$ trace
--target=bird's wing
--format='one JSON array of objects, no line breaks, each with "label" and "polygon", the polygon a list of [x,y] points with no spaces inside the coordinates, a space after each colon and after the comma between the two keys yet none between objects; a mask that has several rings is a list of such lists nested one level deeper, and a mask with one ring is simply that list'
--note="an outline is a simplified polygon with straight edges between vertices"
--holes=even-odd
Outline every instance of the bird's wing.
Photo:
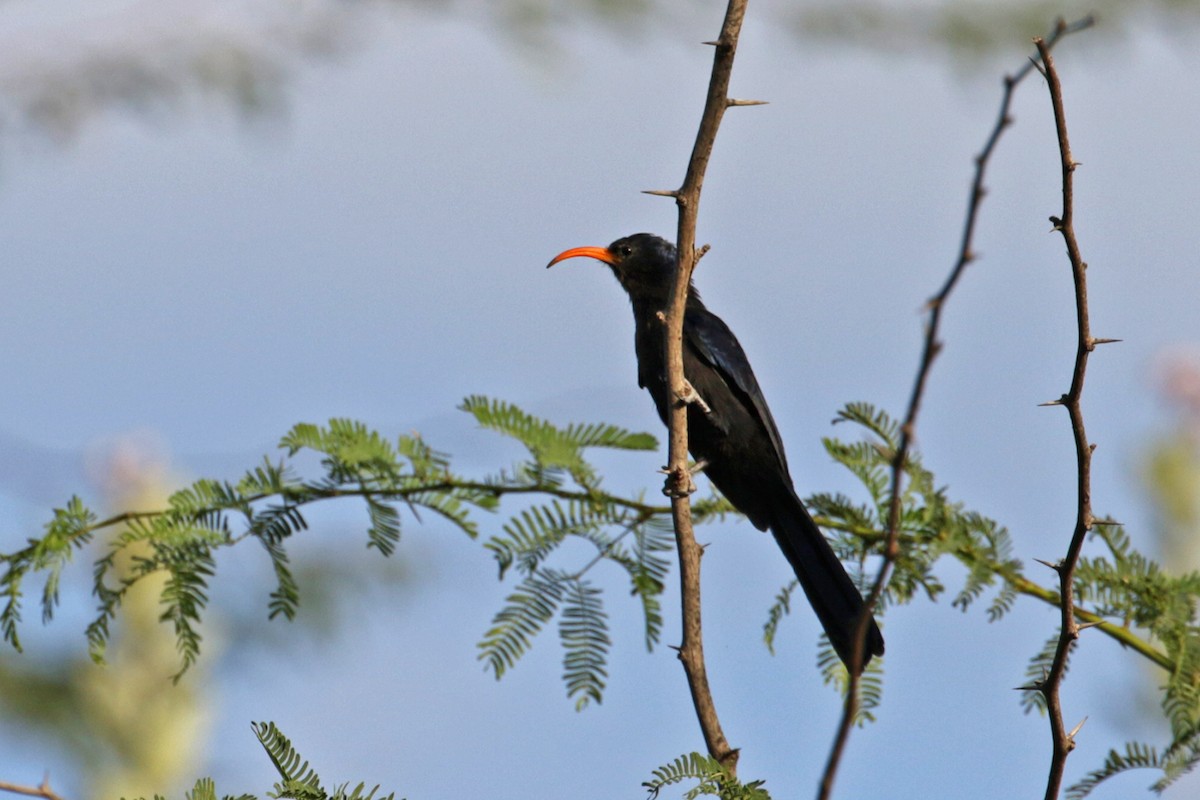
[{"label": "bird's wing", "polygon": [[718,371],[725,383],[739,395],[742,402],[763,427],[774,447],[786,474],[787,468],[786,457],[781,439],[770,411],[747,357],[735,336],[723,320],[705,308],[691,308],[686,311],[683,329],[685,344],[691,347],[698,356]]}]

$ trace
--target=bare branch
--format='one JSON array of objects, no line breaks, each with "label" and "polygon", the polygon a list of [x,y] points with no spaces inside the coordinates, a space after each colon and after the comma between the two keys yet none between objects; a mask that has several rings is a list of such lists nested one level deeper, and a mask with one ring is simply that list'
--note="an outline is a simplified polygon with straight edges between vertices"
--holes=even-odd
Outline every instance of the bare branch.
[{"label": "bare branch", "polygon": [[1076,451],[1077,471],[1077,511],[1076,522],[1066,556],[1058,565],[1061,599],[1061,623],[1059,639],[1050,669],[1039,690],[1046,701],[1052,737],[1052,757],[1045,794],[1046,800],[1054,800],[1059,794],[1067,756],[1075,745],[1074,737],[1081,725],[1067,732],[1063,719],[1060,691],[1071,649],[1079,637],[1080,628],[1075,614],[1074,595],[1074,575],[1085,537],[1094,525],[1090,494],[1091,459],[1094,446],[1088,442],[1082,411],[1081,400],[1089,355],[1097,342],[1091,336],[1087,297],[1086,265],[1081,256],[1073,225],[1073,174],[1078,165],[1071,153],[1064,111],[1061,85],[1046,41],[1036,39],[1048,85],[1055,120],[1062,176],[1063,211],[1060,218],[1052,218],[1065,243],[1073,278],[1077,326],[1077,346],[1070,388],[1062,399],[1069,416]]},{"label": "bare branch", "polygon": [[[974,260],[973,240],[980,206],[985,195],[984,180],[987,165],[1003,132],[1013,122],[1009,112],[1015,89],[1036,64],[1032,60],[1015,73],[1005,77],[1003,94],[998,118],[981,152],[975,159],[976,168],[970,191],[961,242],[956,262],[941,289],[927,304],[928,316],[922,353],[904,421],[901,427],[900,443],[892,460],[891,495],[888,516],[888,534],[882,551],[883,561],[859,618],[851,662],[848,666],[849,680],[843,713],[818,791],[818,800],[827,800],[831,795],[836,773],[860,704],[859,695],[863,649],[870,618],[883,592],[898,553],[903,475],[928,377],[934,361],[943,346],[938,339],[943,308],[969,263]],[[1069,25],[1060,19],[1045,43],[1044,59],[1055,43],[1067,34],[1086,29],[1094,23],[1090,16]]]},{"label": "bare branch", "polygon": [[49,775],[47,774],[39,786],[35,787],[26,786],[0,781],[0,792],[6,792],[14,794],[32,797],[44,798],[44,800],[64,800],[62,796],[53,791],[49,784]]},{"label": "bare branch", "polygon": [[703,652],[700,593],[700,563],[702,552],[694,537],[688,492],[694,489],[688,465],[687,405],[682,359],[682,331],[687,293],[692,273],[700,256],[695,247],[696,220],[705,172],[723,114],[732,103],[728,95],[729,82],[747,0],[729,0],[720,35],[714,43],[714,60],[705,106],[683,184],[674,196],[679,210],[676,272],[671,303],[666,312],[666,352],[667,378],[671,397],[676,398],[669,415],[669,459],[667,484],[663,491],[671,497],[672,514],[679,554],[683,627],[679,657],[685,669],[694,705],[708,750],[732,775],[736,774],[738,751],[730,746],[721,727],[708,682]]}]

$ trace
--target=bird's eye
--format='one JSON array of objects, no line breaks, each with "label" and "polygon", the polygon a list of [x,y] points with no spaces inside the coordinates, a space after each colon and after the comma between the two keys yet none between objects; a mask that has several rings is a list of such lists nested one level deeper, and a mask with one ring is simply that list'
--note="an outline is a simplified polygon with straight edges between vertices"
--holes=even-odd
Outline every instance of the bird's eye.
[{"label": "bird's eye", "polygon": [[632,246],[625,244],[617,246],[617,252],[619,256],[624,257],[628,257],[632,252]]}]

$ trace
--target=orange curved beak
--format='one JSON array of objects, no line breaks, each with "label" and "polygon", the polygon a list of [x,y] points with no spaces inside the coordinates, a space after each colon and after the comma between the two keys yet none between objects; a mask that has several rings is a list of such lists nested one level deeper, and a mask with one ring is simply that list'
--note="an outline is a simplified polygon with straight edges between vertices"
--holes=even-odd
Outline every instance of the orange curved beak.
[{"label": "orange curved beak", "polygon": [[611,254],[606,247],[588,246],[569,249],[555,256],[547,265],[548,268],[564,260],[576,257],[590,257],[601,261],[611,266],[616,262]]}]

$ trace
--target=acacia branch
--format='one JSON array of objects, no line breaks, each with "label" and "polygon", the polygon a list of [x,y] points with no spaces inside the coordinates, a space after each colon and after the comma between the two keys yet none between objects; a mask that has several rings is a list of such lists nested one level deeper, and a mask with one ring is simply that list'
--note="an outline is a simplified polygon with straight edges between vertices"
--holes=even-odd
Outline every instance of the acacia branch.
[{"label": "acacia branch", "polygon": [[[898,554],[902,505],[903,476],[929,374],[942,346],[939,336],[942,313],[946,303],[968,266],[975,258],[973,243],[979,209],[986,192],[984,181],[987,166],[1002,133],[1013,121],[1009,113],[1014,90],[1035,65],[1028,63],[1016,72],[1005,77],[1000,112],[983,149],[977,157],[958,256],[943,286],[927,304],[928,313],[921,357],[901,432],[899,445],[891,460],[891,478],[887,536],[882,551],[883,560],[858,620],[848,669],[849,678],[843,712],[819,787],[818,799],[825,800],[830,797],[839,764],[860,706],[860,688],[864,646],[870,619],[887,583]],[[1045,47],[1044,58],[1062,36],[1091,27],[1095,20],[1090,16],[1068,25],[1061,18],[1046,41],[1039,40],[1039,53]]]},{"label": "acacia branch", "polygon": [[47,775],[39,786],[34,787],[15,784],[4,781],[0,781],[0,792],[6,792],[19,795],[42,798],[45,800],[63,800],[62,797],[52,790],[49,784],[49,776]]},{"label": "acacia branch", "polygon": [[664,316],[667,380],[672,402],[668,417],[669,439],[668,479],[663,491],[670,497],[680,565],[682,620],[682,640],[678,655],[684,667],[697,716],[709,754],[724,766],[731,776],[735,776],[739,751],[732,749],[723,733],[709,686],[703,653],[700,588],[700,563],[702,550],[695,540],[688,496],[695,489],[688,466],[687,402],[682,359],[682,329],[690,278],[703,251],[695,248],[696,219],[705,172],[725,109],[734,103],[728,96],[728,87],[747,0],[729,0],[719,39],[713,42],[715,53],[705,106],[683,184],[679,190],[671,193],[678,205],[677,260],[671,301]]},{"label": "acacia branch", "polygon": [[1065,558],[1053,566],[1059,575],[1061,596],[1061,627],[1055,654],[1048,674],[1038,687],[1047,704],[1052,740],[1052,756],[1045,796],[1046,800],[1057,798],[1060,789],[1067,756],[1075,746],[1074,735],[1079,728],[1068,731],[1063,720],[1060,691],[1070,652],[1078,638],[1080,629],[1074,609],[1074,575],[1084,541],[1094,522],[1090,494],[1091,457],[1094,447],[1088,440],[1084,423],[1081,400],[1089,356],[1097,341],[1091,336],[1087,297],[1086,265],[1081,256],[1073,225],[1073,175],[1077,164],[1071,153],[1064,111],[1061,84],[1045,41],[1034,39],[1041,58],[1053,109],[1061,164],[1063,208],[1061,217],[1050,216],[1054,229],[1061,233],[1065,242],[1073,279],[1077,327],[1077,347],[1069,391],[1058,401],[1068,412],[1076,451],[1077,471],[1077,515],[1074,529]]}]

